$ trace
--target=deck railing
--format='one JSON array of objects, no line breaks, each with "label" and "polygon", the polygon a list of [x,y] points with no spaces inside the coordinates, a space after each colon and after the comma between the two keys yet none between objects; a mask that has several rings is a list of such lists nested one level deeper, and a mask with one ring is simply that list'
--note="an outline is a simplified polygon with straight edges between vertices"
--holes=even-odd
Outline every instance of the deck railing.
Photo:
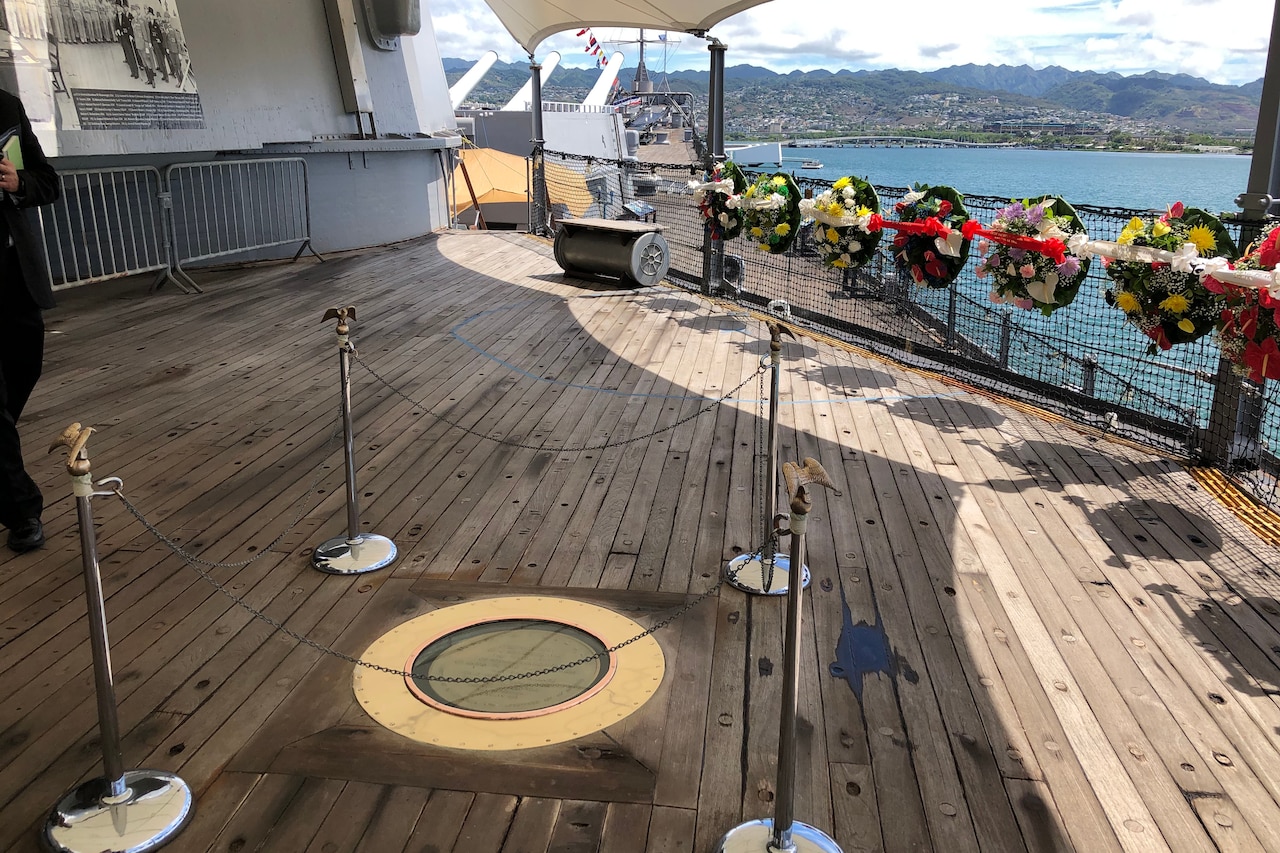
[{"label": "deck railing", "polygon": [[169,280],[182,289],[198,288],[183,268],[184,264],[298,244],[294,259],[312,247],[306,162],[299,158],[234,160],[178,164],[161,171],[153,167],[123,167],[59,172],[63,195],[55,204],[38,208],[47,259],[56,290],[145,272],[157,272],[154,288]]},{"label": "deck railing", "polygon": [[[1073,303],[1048,317],[995,304],[987,298],[991,285],[976,278],[971,260],[953,287],[939,290],[921,288],[899,273],[883,249],[872,263],[852,273],[826,268],[803,227],[791,250],[779,256],[760,252],[746,238],[724,244],[725,262],[712,250],[687,186],[690,178],[702,171],[683,164],[638,164],[547,152],[547,156],[581,173],[595,203],[583,216],[629,217],[629,203],[640,201],[652,206],[673,255],[668,279],[692,289],[719,294],[762,309],[777,311],[899,361],[935,371],[967,384],[1027,402],[1077,422],[1227,470],[1260,501],[1280,510],[1280,393],[1275,382],[1252,384],[1222,359],[1213,336],[1148,355],[1149,339],[1132,327],[1102,296],[1110,282],[1096,260]],[[1131,217],[1148,211],[1075,205],[1093,239],[1115,239]],[[1008,198],[965,196],[970,216],[989,225]],[[908,188],[876,187],[887,216]],[[1258,224],[1223,220],[1234,239]],[[818,193],[830,183],[801,177],[800,188]]]}]

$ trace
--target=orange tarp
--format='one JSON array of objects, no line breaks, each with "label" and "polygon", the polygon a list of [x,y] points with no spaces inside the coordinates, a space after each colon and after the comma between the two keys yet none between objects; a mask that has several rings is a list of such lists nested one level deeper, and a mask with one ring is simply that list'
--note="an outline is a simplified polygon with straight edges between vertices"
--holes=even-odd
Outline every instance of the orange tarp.
[{"label": "orange tarp", "polygon": [[[530,179],[530,164],[526,158],[487,148],[464,148],[460,150],[461,162],[455,169],[454,178],[457,203],[456,214],[473,206],[463,173],[464,164],[478,203],[527,202]],[[562,164],[546,161],[545,170],[548,196],[552,204],[562,204],[575,216],[583,216],[594,201],[581,174]]]}]

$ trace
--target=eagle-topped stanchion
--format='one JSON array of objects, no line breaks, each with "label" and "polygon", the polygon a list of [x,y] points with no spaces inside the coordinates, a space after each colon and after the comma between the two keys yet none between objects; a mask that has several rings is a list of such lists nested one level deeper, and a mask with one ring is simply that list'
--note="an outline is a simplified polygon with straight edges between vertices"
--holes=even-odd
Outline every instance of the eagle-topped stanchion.
[{"label": "eagle-topped stanchion", "polygon": [[336,329],[339,350],[342,418],[343,427],[346,482],[347,535],[327,540],[313,551],[312,564],[316,569],[333,574],[359,574],[383,568],[393,562],[398,552],[395,545],[388,537],[360,532],[360,524],[354,453],[354,432],[351,408],[350,375],[350,360],[354,348],[350,340],[349,320],[355,320],[355,306],[329,308],[323,316],[324,321],[336,319],[338,323]]},{"label": "eagle-topped stanchion", "polygon": [[101,853],[106,850],[144,853],[166,844],[184,827],[193,814],[194,802],[191,790],[181,778],[169,772],[153,770],[124,770],[113,676],[111,668],[101,577],[97,558],[91,497],[112,495],[122,486],[119,478],[108,478],[95,485],[109,490],[96,490],[90,475],[90,464],[86,446],[93,429],[74,422],[53,442],[49,452],[62,447],[70,448],[66,467],[71,476],[77,507],[103,761],[103,776],[86,781],[65,794],[47,818],[40,837],[46,848],[60,853]]},{"label": "eagle-topped stanchion", "polygon": [[766,452],[767,471],[763,491],[763,541],[759,552],[740,555],[730,560],[725,569],[725,577],[728,583],[745,592],[766,595],[786,595],[791,582],[791,565],[801,565],[800,577],[804,586],[809,584],[809,570],[801,564],[792,563],[788,555],[774,552],[776,537],[774,532],[778,466],[778,418],[782,340],[783,335],[795,339],[794,333],[782,323],[771,322],[767,324],[771,337],[769,358],[771,369],[771,388],[769,400],[768,445]]},{"label": "eagle-topped stanchion", "polygon": [[[746,822],[734,828],[724,835],[717,848],[717,853],[842,853],[836,842],[819,829],[794,820],[794,800],[796,752],[796,726],[799,696],[800,628],[803,588],[801,584],[792,584],[788,591],[787,617],[784,646],[785,668],[779,730],[776,791],[774,817]],[[789,530],[779,530],[777,535],[790,535],[792,539],[790,552],[792,565],[804,565],[807,518],[813,507],[807,487],[819,485],[832,489],[833,485],[820,463],[807,457],[802,466],[789,462],[782,466],[790,501]]]}]

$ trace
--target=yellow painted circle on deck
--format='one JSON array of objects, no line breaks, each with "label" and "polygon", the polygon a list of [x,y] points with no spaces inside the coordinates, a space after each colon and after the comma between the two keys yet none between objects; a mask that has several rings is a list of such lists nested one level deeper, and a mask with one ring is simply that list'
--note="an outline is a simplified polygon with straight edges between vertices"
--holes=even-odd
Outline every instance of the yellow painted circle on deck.
[{"label": "yellow painted circle on deck", "polygon": [[[478,719],[458,715],[426,705],[408,689],[403,676],[357,666],[353,678],[354,693],[364,710],[380,724],[412,740],[444,747],[472,750],[506,750],[535,748],[564,742],[608,728],[640,708],[658,690],[666,670],[661,647],[651,635],[617,649],[614,673],[604,688],[580,702],[548,714],[520,719]],[[473,601],[442,608],[406,622],[379,638],[362,654],[360,659],[401,672],[422,646],[424,638],[435,637],[479,623],[516,618],[568,623],[594,635],[609,648],[644,632],[641,625],[613,611],[589,603],[547,596],[512,596]]]}]

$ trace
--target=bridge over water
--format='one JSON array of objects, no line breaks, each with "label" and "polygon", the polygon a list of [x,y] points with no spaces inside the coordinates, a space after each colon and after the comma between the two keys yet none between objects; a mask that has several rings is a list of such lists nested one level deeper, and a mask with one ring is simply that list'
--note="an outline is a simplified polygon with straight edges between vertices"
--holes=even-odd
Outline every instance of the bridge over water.
[{"label": "bridge over water", "polygon": [[959,147],[992,148],[1018,147],[1017,143],[1005,142],[996,143],[974,142],[952,139],[942,139],[905,135],[860,135],[850,136],[829,137],[821,139],[791,139],[783,142],[784,147],[792,148],[862,146],[879,147],[883,146],[924,147]]}]

